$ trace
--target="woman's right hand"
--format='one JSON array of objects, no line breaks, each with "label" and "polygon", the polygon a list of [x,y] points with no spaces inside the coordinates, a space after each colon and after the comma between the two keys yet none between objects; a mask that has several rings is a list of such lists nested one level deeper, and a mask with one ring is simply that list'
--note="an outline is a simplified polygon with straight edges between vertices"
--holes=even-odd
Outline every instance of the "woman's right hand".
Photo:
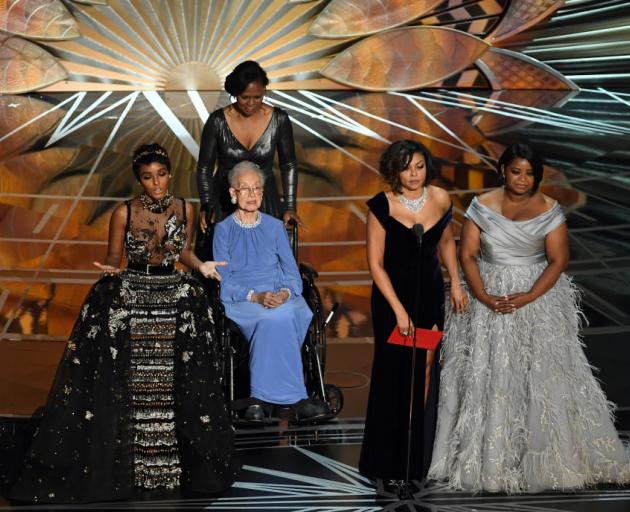
[{"label": "woman's right hand", "polygon": [[513,312],[514,307],[509,301],[509,296],[500,296],[484,293],[479,299],[484,305],[493,311],[498,314],[507,314]]},{"label": "woman's right hand", "polygon": [[106,265],[102,264],[99,262],[93,261],[93,265],[100,269],[102,272],[102,277],[108,276],[112,276],[120,273],[121,269],[110,265]]},{"label": "woman's right hand", "polygon": [[414,333],[414,325],[412,321],[407,312],[396,314],[397,327],[399,331],[402,336],[407,336]]}]

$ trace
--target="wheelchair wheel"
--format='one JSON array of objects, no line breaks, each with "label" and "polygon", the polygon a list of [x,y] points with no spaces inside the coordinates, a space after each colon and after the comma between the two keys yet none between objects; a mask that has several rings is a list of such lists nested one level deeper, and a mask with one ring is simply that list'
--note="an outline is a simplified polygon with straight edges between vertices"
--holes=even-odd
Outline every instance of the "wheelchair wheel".
[{"label": "wheelchair wheel", "polygon": [[331,384],[325,384],[324,388],[326,395],[326,401],[330,408],[331,412],[335,417],[338,416],[342,409],[344,404],[343,394],[340,388],[335,385]]}]

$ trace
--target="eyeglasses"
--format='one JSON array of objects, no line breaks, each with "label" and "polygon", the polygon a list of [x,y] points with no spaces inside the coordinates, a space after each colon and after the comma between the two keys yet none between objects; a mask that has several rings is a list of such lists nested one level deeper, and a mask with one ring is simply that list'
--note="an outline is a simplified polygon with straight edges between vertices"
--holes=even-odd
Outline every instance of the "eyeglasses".
[{"label": "eyeglasses", "polygon": [[239,189],[235,189],[236,192],[243,195],[247,194],[248,195],[260,196],[263,192],[263,188],[259,186],[255,186],[257,187],[242,187]]}]

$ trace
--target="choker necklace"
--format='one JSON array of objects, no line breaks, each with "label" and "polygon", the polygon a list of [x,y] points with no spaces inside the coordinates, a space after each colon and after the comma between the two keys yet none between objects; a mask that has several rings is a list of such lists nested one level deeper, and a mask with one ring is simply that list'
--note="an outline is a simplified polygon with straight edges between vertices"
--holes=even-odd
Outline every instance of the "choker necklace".
[{"label": "choker necklace", "polygon": [[156,200],[152,199],[148,194],[144,193],[139,196],[140,203],[141,201],[142,208],[147,210],[153,213],[162,213],[170,206],[173,196],[167,193],[163,198]]},{"label": "choker necklace", "polygon": [[419,198],[415,199],[409,199],[401,194],[397,196],[401,204],[407,209],[413,213],[416,214],[420,212],[428,199],[427,187],[425,186],[422,194]]},{"label": "choker necklace", "polygon": [[233,217],[235,221],[240,227],[247,228],[254,228],[258,226],[261,222],[261,216],[259,212],[257,210],[256,214],[256,218],[254,222],[250,223],[245,222],[241,220],[237,214],[237,212],[234,212]]}]

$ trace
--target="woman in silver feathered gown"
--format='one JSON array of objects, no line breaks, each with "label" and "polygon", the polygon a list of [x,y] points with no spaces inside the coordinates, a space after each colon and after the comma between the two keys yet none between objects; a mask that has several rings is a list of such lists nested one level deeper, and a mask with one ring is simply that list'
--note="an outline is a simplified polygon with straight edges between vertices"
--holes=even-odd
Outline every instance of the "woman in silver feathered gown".
[{"label": "woman in silver feathered gown", "polygon": [[612,407],[594,376],[581,347],[579,292],[563,271],[568,261],[568,238],[565,218],[558,203],[536,191],[543,174],[542,161],[525,145],[517,144],[507,149],[498,162],[506,185],[474,199],[466,213],[460,257],[472,298],[469,309],[463,314],[448,313],[442,350],[442,367],[437,432],[429,478],[446,482],[450,487],[475,491],[536,492],[546,489],[580,488],[599,482],[627,483],[630,479],[630,466],[626,452],[613,425]]}]

